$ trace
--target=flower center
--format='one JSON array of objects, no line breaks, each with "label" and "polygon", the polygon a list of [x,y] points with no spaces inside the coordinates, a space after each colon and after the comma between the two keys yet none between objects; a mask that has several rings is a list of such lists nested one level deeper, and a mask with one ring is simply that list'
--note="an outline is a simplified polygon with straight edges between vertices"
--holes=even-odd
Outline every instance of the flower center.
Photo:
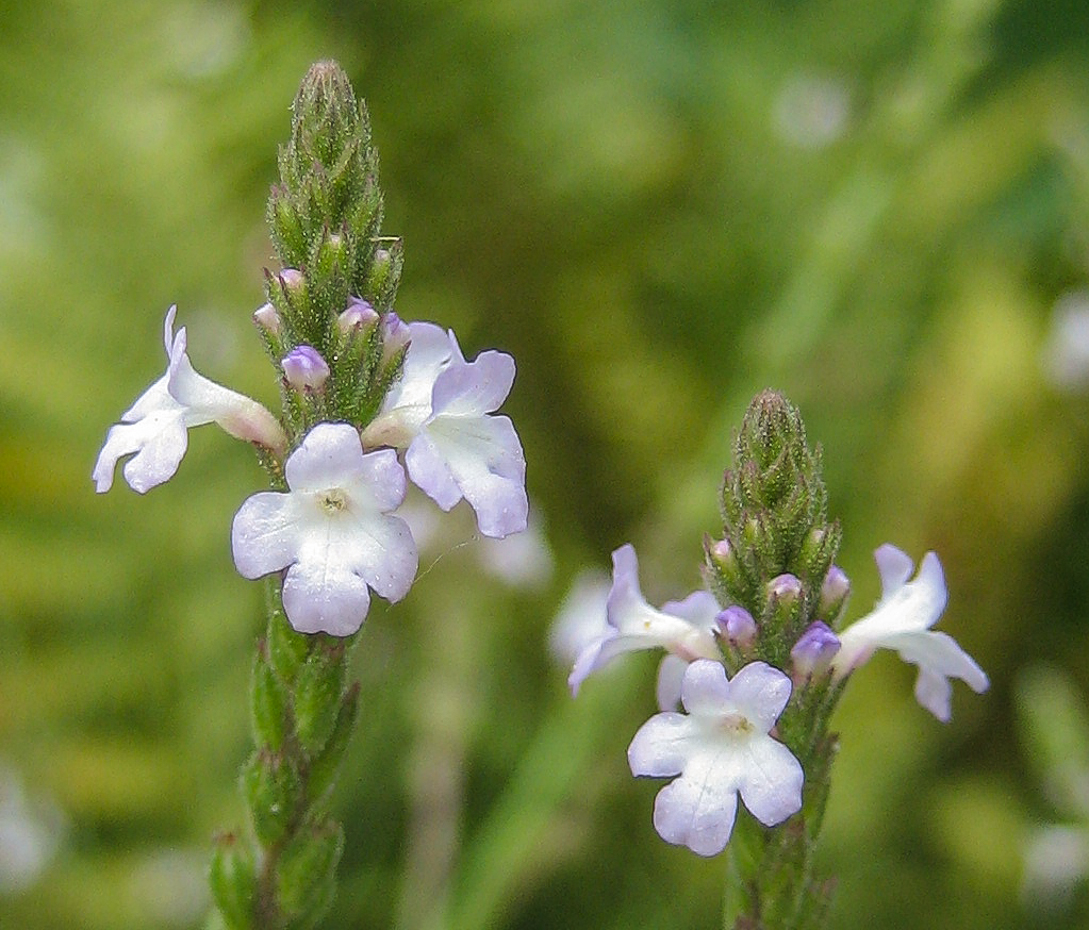
[{"label": "flower center", "polygon": [[320,507],[330,516],[333,516],[347,508],[348,501],[346,495],[342,489],[338,488],[331,488],[317,494]]},{"label": "flower center", "polygon": [[728,734],[739,737],[746,736],[753,732],[755,729],[752,723],[743,714],[735,713],[727,713],[721,719],[720,727]]}]

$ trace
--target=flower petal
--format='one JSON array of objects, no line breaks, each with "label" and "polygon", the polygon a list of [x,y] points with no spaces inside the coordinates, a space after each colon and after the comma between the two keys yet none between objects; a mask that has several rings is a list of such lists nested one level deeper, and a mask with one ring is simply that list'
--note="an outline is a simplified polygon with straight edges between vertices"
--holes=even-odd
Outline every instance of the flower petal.
[{"label": "flower petal", "polygon": [[628,758],[633,776],[672,776],[683,772],[689,753],[689,744],[694,734],[693,725],[689,718],[680,713],[667,712],[654,715],[639,728],[628,748]]},{"label": "flower petal", "polygon": [[237,570],[246,578],[253,579],[285,568],[298,558],[301,540],[305,532],[305,513],[295,495],[276,492],[260,492],[247,499],[236,514],[232,524],[232,553]]},{"label": "flower petal", "polygon": [[761,661],[749,663],[739,670],[729,684],[729,700],[731,705],[765,733],[769,731],[788,703],[792,689],[791,680],[783,672]]},{"label": "flower petal", "polygon": [[700,629],[711,631],[716,628],[716,618],[721,609],[714,595],[703,589],[696,591],[679,601],[668,601],[662,605],[662,612],[685,619]]},{"label": "flower petal", "polygon": [[285,611],[293,628],[302,633],[325,632],[335,636],[346,636],[355,633],[361,626],[368,612],[370,599],[367,586],[363,579],[351,572],[344,563],[308,560],[298,562],[289,569],[283,587],[283,602]]},{"label": "flower petal", "polygon": [[698,765],[689,765],[684,774],[660,791],[655,801],[653,823],[660,836],[668,842],[685,846],[702,856],[713,856],[723,851],[729,840],[736,815],[737,801],[736,789],[719,779],[710,764],[705,759]]},{"label": "flower petal", "polygon": [[684,674],[681,691],[681,699],[685,709],[689,714],[701,716],[720,716],[733,708],[731,685],[727,682],[726,670],[721,663],[706,659],[699,659],[689,664]]},{"label": "flower petal", "polygon": [[675,655],[666,654],[659,665],[656,687],[656,694],[659,710],[664,711],[676,711],[680,706],[683,679],[689,664],[685,659]]},{"label": "flower petal", "polygon": [[883,597],[893,593],[907,582],[911,575],[914,568],[914,562],[907,554],[895,546],[887,543],[882,545],[875,550],[874,557],[877,564],[882,583]]},{"label": "flower petal", "polygon": [[104,493],[112,487],[114,469],[120,457],[133,453],[137,454],[122,468],[125,479],[134,490],[141,494],[166,481],[175,474],[187,448],[187,436],[182,408],[171,402],[172,406],[149,410],[134,422],[122,422],[111,427],[92,474],[97,493]]},{"label": "flower petal", "polygon": [[313,427],[289,458],[285,466],[285,478],[293,492],[316,492],[343,486],[358,479],[363,472],[364,455],[358,433],[349,423],[320,423]]},{"label": "flower petal", "polygon": [[437,376],[432,396],[432,415],[465,416],[475,417],[491,413],[500,407],[510,392],[515,376],[515,360],[508,354],[492,350],[483,352],[473,362],[463,362],[455,359]]},{"label": "flower petal", "polygon": [[506,416],[455,417],[439,416],[427,423],[406,454],[406,464],[413,481],[440,505],[449,510],[452,494],[451,481],[476,512],[480,530],[484,535],[499,538],[525,529],[528,521],[528,500],[525,490],[525,461],[520,442],[512,424]]},{"label": "flower petal", "polygon": [[801,809],[804,772],[799,762],[785,745],[767,735],[750,738],[745,749],[747,756],[739,766],[743,773],[740,783],[740,791],[743,802],[750,812],[766,826],[772,826],[782,822]]}]

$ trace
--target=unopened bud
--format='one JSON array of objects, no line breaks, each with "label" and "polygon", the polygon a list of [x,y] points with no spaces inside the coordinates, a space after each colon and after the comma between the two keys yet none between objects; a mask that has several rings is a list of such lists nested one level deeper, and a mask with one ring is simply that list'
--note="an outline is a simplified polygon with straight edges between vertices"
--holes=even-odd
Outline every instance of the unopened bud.
[{"label": "unopened bud", "polygon": [[350,295],[347,307],[338,317],[338,326],[341,332],[346,335],[370,326],[377,324],[380,318],[372,305],[367,301]]},{"label": "unopened bud", "polygon": [[387,361],[408,344],[410,337],[410,332],[408,327],[395,312],[390,311],[383,316],[381,321],[382,329],[383,359]]},{"label": "unopened bud", "polygon": [[281,331],[281,323],[279,315],[271,303],[265,303],[254,312],[253,317],[256,324],[263,329],[273,334],[279,334]]},{"label": "unopened bud", "polygon": [[805,630],[790,652],[796,682],[820,676],[827,671],[833,658],[840,648],[840,641],[828,625],[821,621],[815,621]]},{"label": "unopened bud", "polygon": [[300,345],[293,349],[280,361],[285,377],[290,385],[298,390],[321,390],[330,373],[328,365],[319,353],[309,345]]},{"label": "unopened bud", "polygon": [[743,653],[749,650],[755,642],[758,630],[756,623],[751,614],[745,609],[738,605],[732,605],[719,613],[716,617],[716,624],[722,635],[730,645]]},{"label": "unopened bud", "polygon": [[306,282],[304,275],[298,270],[293,268],[285,268],[279,272],[278,277],[285,290],[290,293],[295,293],[305,288]]},{"label": "unopened bud", "polygon": [[787,572],[772,579],[767,586],[768,598],[783,603],[793,603],[800,599],[803,592],[802,582],[794,575]]},{"label": "unopened bud", "polygon": [[822,584],[820,592],[818,608],[818,615],[829,621],[834,621],[839,616],[850,592],[850,583],[848,578],[839,566],[833,565],[829,570]]}]

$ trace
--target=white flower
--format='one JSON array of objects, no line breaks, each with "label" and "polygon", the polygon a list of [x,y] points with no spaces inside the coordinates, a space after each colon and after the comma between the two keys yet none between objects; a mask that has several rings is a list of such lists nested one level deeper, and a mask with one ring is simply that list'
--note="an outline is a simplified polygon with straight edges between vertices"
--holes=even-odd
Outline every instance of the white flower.
[{"label": "white flower", "polygon": [[[646,601],[639,587],[637,557],[633,547],[628,543],[613,552],[613,584],[607,599],[607,626],[584,646],[569,677],[569,685],[575,695],[586,677],[622,653],[660,647],[687,662],[697,658],[719,659],[721,655],[713,632],[719,608],[713,596],[707,591],[697,591],[683,600],[670,602],[658,611]],[[668,701],[659,689],[660,700]]]},{"label": "white flower", "polygon": [[186,352],[186,331],[184,327],[173,335],[176,305],[167,311],[164,326],[164,342],[169,362],[167,372],[149,388],[109,431],[92,474],[98,494],[111,489],[116,463],[121,457],[136,453],[123,467],[124,478],[134,490],[143,493],[169,479],[176,471],[187,449],[187,428],[215,422],[232,436],[262,445],[278,453],[283,451],[287,441],[282,429],[269,411],[257,402],[211,381],[194,371]]},{"label": "white flower", "polygon": [[548,638],[550,650],[555,658],[565,664],[573,663],[587,646],[607,635],[609,628],[607,619],[606,606],[610,585],[609,577],[597,569],[587,569],[577,576],[562,603],[549,631]]},{"label": "white flower", "polygon": [[287,568],[282,601],[289,621],[298,632],[347,636],[359,630],[371,602],[367,586],[391,602],[400,600],[411,587],[417,570],[417,550],[409,528],[401,518],[387,514],[402,502],[405,492],[405,475],[392,449],[364,454],[355,428],[346,423],[322,423],[315,426],[286,461],[285,474],[290,492],[260,492],[243,503],[232,524],[232,546],[235,563],[241,575],[251,579]]},{"label": "white flower", "polygon": [[948,598],[941,564],[933,551],[925,554],[915,580],[909,582],[914,566],[910,557],[894,546],[886,544],[876,549],[875,556],[882,582],[882,595],[872,612],[839,634],[840,648],[831,662],[835,676],[840,679],[865,662],[877,647],[896,650],[903,660],[918,666],[919,672],[914,691],[918,702],[944,723],[951,716],[951,678],[963,679],[977,694],[985,691],[989,684],[987,676],[970,656],[947,634],[930,630],[941,616]]},{"label": "white flower", "polygon": [[464,497],[475,510],[480,530],[486,536],[500,538],[527,528],[528,504],[525,488],[525,461],[520,442],[509,418],[492,414],[503,403],[513,384],[515,365],[510,355],[495,351],[482,352],[473,362],[466,362],[454,334],[429,323],[415,322],[408,325],[411,338],[401,377],[391,388],[376,419],[364,429],[363,440],[367,447],[386,445],[405,450],[405,462],[412,481],[446,511]]},{"label": "white flower", "polygon": [[768,734],[789,700],[792,685],[785,674],[760,661],[742,667],[730,682],[721,663],[699,658],[687,666],[682,683],[682,702],[688,714],[666,712],[650,718],[635,735],[627,752],[631,771],[635,776],[681,776],[658,792],[654,810],[654,827],[665,841],[684,846],[705,857],[720,853],[728,843],[735,820],[738,793],[751,813],[766,826],[776,825],[800,810],[804,774],[800,764],[787,747]]}]

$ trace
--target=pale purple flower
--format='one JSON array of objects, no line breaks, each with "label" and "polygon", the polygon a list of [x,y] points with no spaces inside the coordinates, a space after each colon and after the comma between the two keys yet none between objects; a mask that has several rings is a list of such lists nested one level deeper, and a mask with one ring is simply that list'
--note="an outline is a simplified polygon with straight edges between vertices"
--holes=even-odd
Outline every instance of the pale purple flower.
[{"label": "pale purple flower", "polygon": [[288,383],[297,390],[321,390],[330,374],[330,369],[324,358],[310,345],[299,345],[291,350],[280,362]]},{"label": "pale purple flower", "polygon": [[285,473],[290,492],[260,492],[243,503],[232,524],[232,547],[235,563],[241,575],[251,579],[284,569],[283,602],[289,623],[299,632],[347,636],[357,631],[367,615],[370,599],[368,588],[392,602],[402,599],[412,585],[417,569],[417,550],[408,525],[398,517],[390,515],[405,496],[405,475],[392,449],[364,454],[356,428],[344,423],[321,423],[313,428],[286,461]]},{"label": "pale purple flower", "polygon": [[575,695],[585,678],[617,656],[626,652],[662,648],[686,661],[702,657],[719,659],[721,655],[714,634],[718,604],[709,592],[697,591],[683,600],[669,602],[659,611],[646,602],[639,585],[637,556],[633,547],[628,543],[613,552],[613,584],[607,600],[607,627],[583,648],[568,679],[572,691]]},{"label": "pale purple flower", "polygon": [[840,641],[828,625],[821,621],[812,622],[798,639],[791,651],[792,667],[796,682],[820,676],[828,670],[833,658],[840,649]]},{"label": "pale purple flower", "polygon": [[865,662],[877,647],[896,650],[903,660],[920,667],[914,690],[918,702],[944,723],[951,716],[951,678],[963,679],[977,694],[985,691],[989,684],[987,676],[972,658],[947,634],[930,630],[944,611],[947,594],[941,563],[933,552],[925,554],[915,579],[909,582],[914,566],[910,557],[892,545],[886,544],[876,549],[875,556],[882,582],[882,594],[873,611],[839,634],[841,648],[832,661],[833,674],[840,679]]},{"label": "pale purple flower", "polygon": [[760,661],[742,667],[731,681],[719,662],[698,659],[687,666],[682,683],[682,701],[687,714],[668,712],[655,715],[638,730],[627,751],[633,775],[663,777],[680,776],[657,793],[653,821],[658,834],[669,843],[683,845],[702,856],[717,855],[726,847],[735,821],[738,793],[748,810],[766,827],[780,823],[800,810],[804,774],[800,764],[787,747],[773,738],[769,732],[790,698],[791,683],[785,674]]},{"label": "pale purple flower", "polygon": [[186,331],[184,327],[173,333],[176,305],[167,311],[164,326],[164,342],[169,362],[167,372],[141,395],[133,406],[122,415],[120,423],[111,427],[92,474],[98,494],[111,489],[116,463],[121,457],[136,453],[123,467],[124,478],[134,490],[143,493],[173,477],[187,448],[187,428],[215,422],[232,436],[259,444],[278,453],[286,446],[286,438],[280,425],[268,410],[257,402],[211,381],[194,371],[186,352]]},{"label": "pale purple flower", "polygon": [[448,510],[464,497],[476,512],[479,529],[486,536],[500,538],[527,528],[528,504],[525,488],[525,460],[520,441],[509,418],[493,414],[507,397],[516,371],[512,357],[497,351],[484,351],[473,362],[466,362],[454,335],[431,323],[408,323],[411,338],[402,376],[391,388],[376,419],[364,429],[363,440],[367,447],[385,445],[405,450],[405,460],[410,479],[444,510]]}]

